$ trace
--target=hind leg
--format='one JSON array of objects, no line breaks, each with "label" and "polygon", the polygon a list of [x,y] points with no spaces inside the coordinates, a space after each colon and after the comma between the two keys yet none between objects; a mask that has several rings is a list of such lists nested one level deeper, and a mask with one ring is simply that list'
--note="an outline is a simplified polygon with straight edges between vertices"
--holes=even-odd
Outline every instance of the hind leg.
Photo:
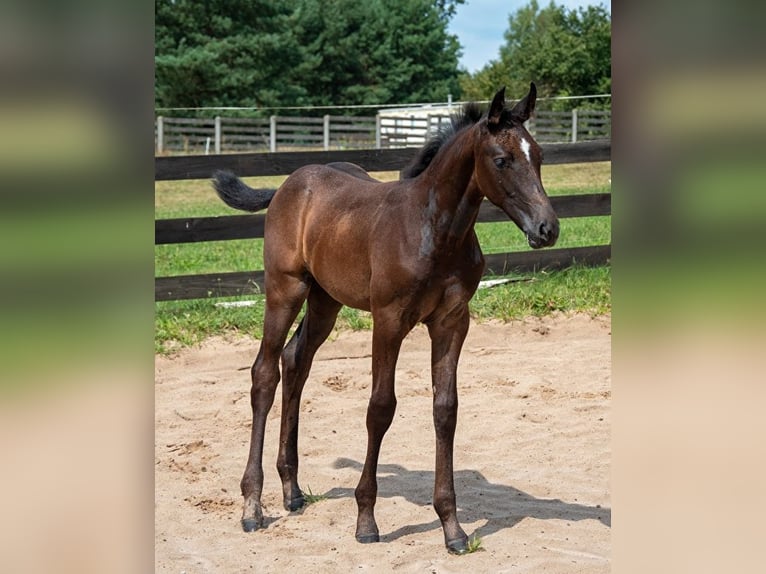
[{"label": "hind leg", "polygon": [[304,497],[297,480],[298,462],[297,442],[298,437],[300,399],[315,353],[331,332],[341,305],[333,299],[317,284],[313,284],[310,289],[308,299],[308,309],[298,329],[282,353],[282,384],[283,402],[279,452],[277,467],[283,486],[284,507],[293,512],[304,505]]},{"label": "hind leg", "polygon": [[241,484],[241,491],[244,498],[242,524],[244,531],[253,531],[263,525],[263,513],[261,505],[261,496],[264,478],[262,464],[262,459],[266,419],[273,402],[276,388],[279,382],[279,359],[287,334],[305,299],[309,286],[304,282],[289,276],[281,276],[278,284],[273,280],[267,286],[267,291],[263,338],[257,357],[251,369],[252,384],[251,391],[251,404],[253,415],[250,447],[248,460]]}]

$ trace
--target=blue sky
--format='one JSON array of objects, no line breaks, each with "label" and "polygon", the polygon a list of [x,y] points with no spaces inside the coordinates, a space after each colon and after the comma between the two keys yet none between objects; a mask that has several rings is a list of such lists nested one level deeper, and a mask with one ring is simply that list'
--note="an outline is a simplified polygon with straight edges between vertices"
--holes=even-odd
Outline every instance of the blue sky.
[{"label": "blue sky", "polygon": [[[528,0],[466,0],[464,4],[459,6],[449,26],[449,31],[457,36],[463,48],[463,55],[460,60],[460,65],[472,73],[480,69],[491,60],[498,59],[500,45],[504,43],[504,33],[507,29],[510,14],[529,3]],[[611,13],[611,0],[555,0],[556,4],[572,9],[589,5],[604,5]],[[538,0],[538,5],[542,8],[549,4],[549,0]]]}]

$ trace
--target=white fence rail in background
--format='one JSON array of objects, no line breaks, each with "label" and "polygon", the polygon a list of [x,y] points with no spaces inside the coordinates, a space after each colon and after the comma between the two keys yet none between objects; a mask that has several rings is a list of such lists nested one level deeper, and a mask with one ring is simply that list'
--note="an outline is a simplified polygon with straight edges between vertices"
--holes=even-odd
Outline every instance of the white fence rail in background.
[{"label": "white fence rail in background", "polygon": [[[273,116],[269,118],[238,118],[222,117],[193,119],[157,116],[155,123],[155,149],[157,154],[183,154],[304,150],[371,149],[412,147],[421,147],[430,133],[449,120],[449,115],[441,110],[423,113],[407,112],[390,113],[382,112],[376,116],[346,116],[326,115],[322,117],[295,117]],[[539,110],[526,126],[538,141],[552,143],[586,141],[611,137],[611,112],[607,110],[575,110],[564,112]]]}]

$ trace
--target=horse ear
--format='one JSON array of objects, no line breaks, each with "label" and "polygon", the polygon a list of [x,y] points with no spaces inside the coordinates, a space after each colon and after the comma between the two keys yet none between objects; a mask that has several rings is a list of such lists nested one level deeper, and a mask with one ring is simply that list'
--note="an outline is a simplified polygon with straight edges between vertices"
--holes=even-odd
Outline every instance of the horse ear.
[{"label": "horse ear", "polygon": [[501,116],[504,108],[505,98],[505,86],[503,86],[495,95],[489,109],[487,123],[493,127],[499,125]]},{"label": "horse ear", "polygon": [[529,93],[521,100],[517,103],[511,111],[511,115],[519,120],[521,123],[526,122],[534,111],[536,100],[536,85],[531,81]]}]

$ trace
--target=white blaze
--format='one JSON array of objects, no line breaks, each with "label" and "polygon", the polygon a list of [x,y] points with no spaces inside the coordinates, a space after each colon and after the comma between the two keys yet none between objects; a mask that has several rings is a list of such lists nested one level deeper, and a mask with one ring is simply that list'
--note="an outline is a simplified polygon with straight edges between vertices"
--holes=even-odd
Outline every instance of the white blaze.
[{"label": "white blaze", "polygon": [[525,138],[521,138],[521,148],[526,157],[528,162],[531,161],[530,154],[530,144]]}]

